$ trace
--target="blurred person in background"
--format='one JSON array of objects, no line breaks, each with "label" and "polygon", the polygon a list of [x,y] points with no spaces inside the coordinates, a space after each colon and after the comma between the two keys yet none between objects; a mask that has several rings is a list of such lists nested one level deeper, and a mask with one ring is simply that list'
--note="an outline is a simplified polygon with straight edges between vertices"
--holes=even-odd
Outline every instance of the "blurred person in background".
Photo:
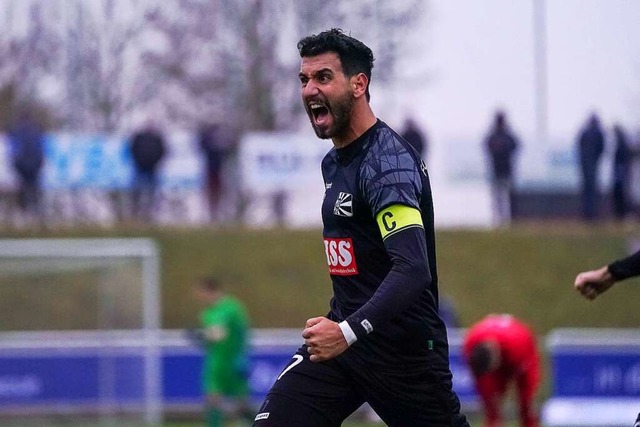
[{"label": "blurred person in background", "polygon": [[202,374],[202,381],[206,399],[206,427],[222,427],[225,422],[242,419],[248,422],[252,421],[254,412],[250,407],[248,379],[248,343],[249,319],[244,304],[235,297],[225,293],[219,280],[214,277],[204,277],[197,283],[196,294],[205,306],[199,317],[200,328],[195,331],[195,337],[205,349],[205,357]]},{"label": "blurred person in background", "polygon": [[34,119],[29,111],[20,111],[14,125],[8,131],[10,160],[18,178],[18,204],[23,213],[38,221],[42,221],[41,190],[41,182],[40,177],[44,162],[44,147],[45,135],[39,123]]},{"label": "blurred person in background", "polygon": [[426,166],[411,145],[375,116],[371,108],[369,87],[374,60],[372,51],[360,41],[336,28],[301,39],[297,44],[301,59],[299,78],[302,101],[316,135],[322,139],[330,139],[334,145],[320,163],[326,190],[322,205],[323,233],[328,268],[333,288],[329,314],[308,319],[302,332],[304,341],[273,385],[255,418],[254,427],[337,427],[366,401],[389,427],[431,426],[469,427],[466,417],[460,413],[460,402],[452,387],[452,376],[449,366],[447,330],[438,312],[438,290],[432,196]]},{"label": "blurred person in background", "polygon": [[404,127],[400,135],[415,148],[418,153],[426,162],[427,158],[428,150],[428,140],[424,131],[420,129],[415,120],[411,118],[407,118],[404,123]]},{"label": "blurred person in background", "polygon": [[223,177],[222,175],[226,158],[228,154],[221,130],[220,125],[213,123],[203,124],[199,130],[198,139],[199,148],[205,160],[205,185],[206,195],[209,211],[209,217],[212,222],[217,222],[221,220],[221,208],[220,204],[223,196]]},{"label": "blurred person in background", "polygon": [[463,356],[471,371],[477,392],[481,399],[484,411],[485,427],[495,427],[502,426],[501,406],[510,385],[515,384],[518,401],[518,413],[521,427],[538,427],[538,418],[534,405],[534,400],[540,381],[540,358],[534,334],[526,324],[510,315],[504,314],[491,314],[471,326],[466,333],[463,343]]},{"label": "blurred person in background", "polygon": [[640,251],[638,251],[627,257],[618,260],[594,270],[586,271],[579,273],[576,277],[574,283],[574,288],[587,299],[592,300],[609,289],[618,282],[626,279],[640,275]]},{"label": "blurred person in background", "polygon": [[613,187],[612,191],[613,203],[613,210],[615,219],[622,220],[626,217],[630,210],[629,193],[630,191],[629,186],[631,162],[633,155],[626,133],[620,124],[615,124],[613,129],[614,133],[615,147],[613,167]]},{"label": "blurred person in background", "polygon": [[598,212],[598,177],[600,160],[604,150],[604,137],[599,118],[596,114],[592,114],[578,136],[577,147],[582,186],[581,194],[582,200],[582,216],[584,220],[591,221],[597,218]]},{"label": "blurred person in background", "polygon": [[133,215],[136,220],[145,222],[151,220],[152,214],[157,205],[158,169],[166,154],[166,144],[163,135],[152,121],[148,121],[144,127],[132,135],[129,147],[133,161],[134,169],[134,180],[132,190],[132,205]]},{"label": "blurred person in background", "polygon": [[508,225],[512,219],[513,184],[514,157],[519,147],[519,141],[511,131],[508,126],[505,113],[502,111],[497,111],[490,131],[484,142],[484,149],[489,161],[491,172],[491,186],[492,202],[494,217],[494,222],[498,225]]}]

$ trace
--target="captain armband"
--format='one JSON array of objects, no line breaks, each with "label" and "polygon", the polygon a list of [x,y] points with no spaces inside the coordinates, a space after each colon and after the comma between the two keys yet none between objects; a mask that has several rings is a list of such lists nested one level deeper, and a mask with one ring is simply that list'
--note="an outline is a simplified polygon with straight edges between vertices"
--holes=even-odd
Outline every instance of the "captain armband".
[{"label": "captain armband", "polygon": [[418,209],[404,205],[397,204],[388,207],[378,213],[376,219],[383,239],[402,230],[412,227],[418,227],[423,228],[421,213]]}]

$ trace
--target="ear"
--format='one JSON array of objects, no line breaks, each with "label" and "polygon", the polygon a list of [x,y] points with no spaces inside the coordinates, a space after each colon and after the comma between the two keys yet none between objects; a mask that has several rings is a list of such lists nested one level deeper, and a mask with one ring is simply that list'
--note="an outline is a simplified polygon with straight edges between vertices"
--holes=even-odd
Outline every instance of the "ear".
[{"label": "ear", "polygon": [[354,97],[358,98],[365,95],[366,91],[369,81],[367,77],[364,73],[359,73],[354,76],[350,78],[350,84],[353,91]]}]

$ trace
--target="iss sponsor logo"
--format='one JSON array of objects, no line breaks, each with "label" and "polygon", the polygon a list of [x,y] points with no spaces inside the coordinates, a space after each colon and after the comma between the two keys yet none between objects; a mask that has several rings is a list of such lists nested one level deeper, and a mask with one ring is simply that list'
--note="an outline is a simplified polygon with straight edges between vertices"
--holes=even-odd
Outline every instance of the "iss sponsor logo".
[{"label": "iss sponsor logo", "polygon": [[330,274],[335,275],[340,275],[344,276],[349,275],[357,275],[358,271],[354,253],[353,243],[351,238],[325,238],[324,241],[328,265]]},{"label": "iss sponsor logo", "polygon": [[334,208],[334,212],[333,210],[334,215],[346,217],[353,217],[353,195],[349,193],[340,192],[335,203]]},{"label": "iss sponsor logo", "polygon": [[268,418],[270,414],[269,412],[265,412],[257,414],[254,420],[255,421],[263,420]]}]

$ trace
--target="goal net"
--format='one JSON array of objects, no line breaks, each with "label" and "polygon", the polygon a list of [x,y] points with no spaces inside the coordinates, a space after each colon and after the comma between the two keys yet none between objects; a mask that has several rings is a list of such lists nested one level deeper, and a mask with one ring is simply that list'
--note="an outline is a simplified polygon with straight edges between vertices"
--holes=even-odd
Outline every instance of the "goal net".
[{"label": "goal net", "polygon": [[161,381],[159,257],[156,245],[150,239],[0,239],[0,425],[32,425],[46,425],[44,419],[89,419],[113,425],[125,425],[160,424],[162,420]]}]

